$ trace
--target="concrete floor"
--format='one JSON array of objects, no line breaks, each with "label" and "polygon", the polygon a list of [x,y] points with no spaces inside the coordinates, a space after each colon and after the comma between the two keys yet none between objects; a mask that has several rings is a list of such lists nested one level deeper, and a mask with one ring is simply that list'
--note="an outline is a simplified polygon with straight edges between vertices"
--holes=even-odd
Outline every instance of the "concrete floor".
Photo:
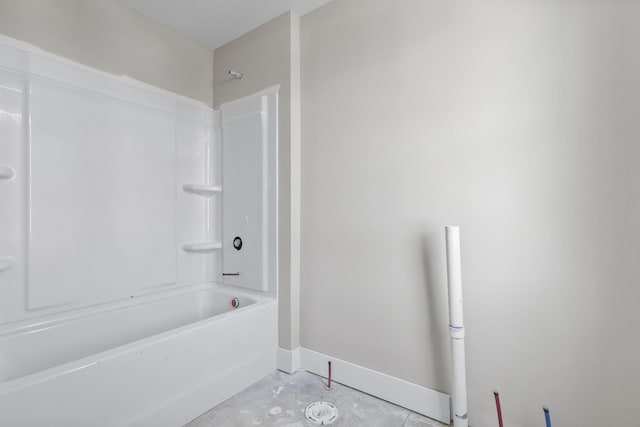
[{"label": "concrete floor", "polygon": [[330,425],[335,426],[399,427],[445,427],[446,425],[427,418],[403,408],[334,382],[332,390],[325,390],[325,379],[303,371],[291,375],[278,371],[197,418],[184,427],[223,427],[268,426],[309,427],[317,425],[305,419],[304,411],[309,404],[318,401],[324,401],[334,404],[338,409],[338,418]]}]

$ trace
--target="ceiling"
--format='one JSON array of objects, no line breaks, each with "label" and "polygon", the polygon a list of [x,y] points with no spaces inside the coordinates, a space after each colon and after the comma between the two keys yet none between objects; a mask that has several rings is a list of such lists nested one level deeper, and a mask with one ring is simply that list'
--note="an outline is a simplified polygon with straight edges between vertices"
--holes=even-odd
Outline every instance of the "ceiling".
[{"label": "ceiling", "polygon": [[214,49],[226,43],[276,17],[290,10],[304,14],[326,3],[331,0],[119,0],[124,4],[184,35]]}]

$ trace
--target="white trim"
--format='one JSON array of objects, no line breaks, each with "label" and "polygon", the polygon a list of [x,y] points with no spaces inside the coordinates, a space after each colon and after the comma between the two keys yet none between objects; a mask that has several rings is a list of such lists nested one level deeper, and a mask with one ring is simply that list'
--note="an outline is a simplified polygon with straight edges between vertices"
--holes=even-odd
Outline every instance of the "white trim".
[{"label": "white trim", "polygon": [[330,356],[303,348],[300,349],[301,365],[302,369],[324,377],[327,375],[327,362],[332,361],[332,380],[388,401],[416,412],[445,423],[450,423],[450,395],[422,386],[361,366]]},{"label": "white trim", "polygon": [[277,350],[276,365],[278,370],[286,372],[291,374],[295,372],[300,369],[301,354],[301,350],[299,347],[293,350],[287,350],[279,347]]}]

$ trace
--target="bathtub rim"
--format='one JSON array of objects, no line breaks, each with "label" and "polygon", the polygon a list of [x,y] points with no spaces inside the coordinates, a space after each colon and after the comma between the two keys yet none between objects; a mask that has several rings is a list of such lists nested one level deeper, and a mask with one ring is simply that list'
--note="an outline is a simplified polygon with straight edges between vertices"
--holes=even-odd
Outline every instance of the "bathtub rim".
[{"label": "bathtub rim", "polygon": [[[206,327],[213,324],[248,311],[257,310],[267,304],[277,304],[277,299],[275,294],[249,290],[213,282],[208,282],[190,286],[183,289],[162,292],[162,294],[135,304],[137,305],[188,293],[193,293],[204,290],[220,290],[226,293],[231,292],[236,295],[248,297],[254,299],[255,303],[184,325],[145,337],[129,343],[124,344],[29,374],[0,383],[0,398],[7,395],[40,383],[81,370],[138,350]],[[115,311],[119,308],[131,306],[121,299],[118,307],[109,307],[108,309],[70,316],[64,321],[85,317],[94,314]]]},{"label": "bathtub rim", "polygon": [[36,328],[40,329],[75,320],[79,318],[115,311],[125,307],[133,307],[172,297],[209,290],[217,290],[252,299],[257,303],[275,298],[275,294],[231,286],[216,282],[204,282],[181,287],[161,290],[141,295],[136,295],[114,301],[53,313],[44,314],[40,316],[8,322],[0,325],[0,339],[10,335],[26,332]]}]

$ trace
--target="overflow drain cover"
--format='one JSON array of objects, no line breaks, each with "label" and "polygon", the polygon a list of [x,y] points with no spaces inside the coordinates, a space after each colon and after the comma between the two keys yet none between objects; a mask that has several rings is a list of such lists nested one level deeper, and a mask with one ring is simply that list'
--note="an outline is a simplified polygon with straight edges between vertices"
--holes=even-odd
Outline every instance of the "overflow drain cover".
[{"label": "overflow drain cover", "polygon": [[305,415],[308,420],[316,424],[321,425],[328,425],[334,422],[338,415],[338,411],[336,407],[332,404],[327,402],[315,402],[309,405],[308,405],[305,411]]}]

